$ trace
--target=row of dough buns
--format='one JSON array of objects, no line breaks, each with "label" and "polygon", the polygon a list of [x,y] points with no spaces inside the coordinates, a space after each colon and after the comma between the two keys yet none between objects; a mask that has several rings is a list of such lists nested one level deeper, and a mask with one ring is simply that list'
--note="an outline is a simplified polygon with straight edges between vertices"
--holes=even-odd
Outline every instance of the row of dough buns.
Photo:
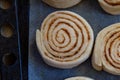
[{"label": "row of dough buns", "polygon": [[[43,22],[41,28],[36,31],[36,41],[38,49],[43,59],[48,65],[58,68],[66,69],[75,67],[79,65],[89,58],[93,46],[94,38],[93,31],[91,27],[86,20],[77,14],[73,12],[69,11],[57,11],[48,15]],[[92,60],[93,67],[97,70],[104,70],[108,72],[116,75],[120,75],[120,23],[117,23],[103,29],[99,34],[98,33],[95,43],[95,45]]]},{"label": "row of dough buns", "polygon": [[[103,9],[108,13],[114,15],[116,15],[120,14],[120,0],[98,0],[98,1]],[[43,0],[43,2],[47,3],[47,4],[56,8],[68,8],[73,6],[81,2],[83,0]]]}]

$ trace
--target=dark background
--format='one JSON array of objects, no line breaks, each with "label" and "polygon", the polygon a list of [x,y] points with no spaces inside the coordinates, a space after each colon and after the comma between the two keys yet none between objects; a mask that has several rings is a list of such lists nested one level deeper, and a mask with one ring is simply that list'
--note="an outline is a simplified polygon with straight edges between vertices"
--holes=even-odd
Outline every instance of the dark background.
[{"label": "dark background", "polygon": [[18,10],[19,24],[19,29],[21,41],[21,47],[22,61],[23,65],[22,63],[23,70],[22,73],[23,71],[23,80],[28,80],[28,44],[29,30],[29,0],[18,0]]},{"label": "dark background", "polygon": [[[6,1],[10,1],[12,2],[12,6],[8,9],[4,10],[5,9],[0,8],[0,31],[1,29],[1,28],[4,23],[8,23],[12,24],[12,25],[14,29],[14,33],[12,37],[11,38],[7,38],[3,37],[0,33],[0,80],[28,80],[28,44],[29,28],[29,0],[4,0]],[[9,66],[4,64],[3,61],[3,57],[4,57],[6,53],[12,53],[14,55],[14,56],[11,57],[11,56],[8,57],[11,58],[6,60],[11,60],[7,62],[11,63],[12,61],[11,59],[12,57],[13,59],[15,55],[15,59],[16,60],[14,64]],[[22,66],[22,69],[20,69],[20,66]]]}]

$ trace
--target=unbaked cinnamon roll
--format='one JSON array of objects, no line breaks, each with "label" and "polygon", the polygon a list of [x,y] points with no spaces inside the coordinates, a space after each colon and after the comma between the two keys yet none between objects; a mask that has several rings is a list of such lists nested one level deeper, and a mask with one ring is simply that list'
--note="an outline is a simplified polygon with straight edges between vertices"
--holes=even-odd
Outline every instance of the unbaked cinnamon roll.
[{"label": "unbaked cinnamon roll", "polygon": [[64,79],[67,80],[95,80],[87,77],[72,77],[70,78]]},{"label": "unbaked cinnamon roll", "polygon": [[108,72],[116,75],[120,75],[120,23],[115,23],[117,24],[114,24],[106,28],[101,31],[100,32],[97,37],[96,40],[94,50],[92,61],[93,67],[97,70],[104,70]]},{"label": "unbaked cinnamon roll", "polygon": [[111,15],[116,15],[120,14],[120,0],[98,0],[102,8],[108,13],[113,14]]},{"label": "unbaked cinnamon roll", "polygon": [[58,8],[68,8],[73,6],[79,3],[80,2],[82,1],[80,0],[44,0],[42,1],[53,7]]},{"label": "unbaked cinnamon roll", "polygon": [[47,16],[43,22],[41,28],[36,31],[36,40],[38,49],[44,60],[48,65],[59,68],[72,68],[82,63],[83,62],[90,56],[92,47],[93,45],[93,31],[90,26],[85,19],[78,15],[78,14],[68,11],[56,11]]}]

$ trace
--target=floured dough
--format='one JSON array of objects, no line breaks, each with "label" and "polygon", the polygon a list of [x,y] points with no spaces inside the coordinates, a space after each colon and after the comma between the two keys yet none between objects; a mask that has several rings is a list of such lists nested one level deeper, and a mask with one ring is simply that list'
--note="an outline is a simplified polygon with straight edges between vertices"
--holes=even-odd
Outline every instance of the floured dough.
[{"label": "floured dough", "polygon": [[95,80],[87,77],[72,77],[70,78],[64,79],[67,80]]},{"label": "floured dough", "polygon": [[58,68],[72,68],[79,65],[80,64],[86,60],[90,56],[93,44],[94,37],[93,35],[93,31],[90,26],[85,19],[78,15],[78,14],[68,11],[56,11],[47,16],[43,22],[41,28],[36,31],[36,40],[38,49],[44,60],[47,64]]},{"label": "floured dough", "polygon": [[68,8],[73,6],[79,3],[80,2],[82,1],[80,0],[43,0],[43,2],[47,3],[47,4],[56,8]]},{"label": "floured dough", "polygon": [[93,66],[95,69],[101,71],[99,70],[104,70],[112,74],[119,75],[120,75],[120,23],[115,23],[117,24],[110,25],[110,26],[105,28],[101,31],[99,33],[97,36],[95,44],[93,56],[92,61]]},{"label": "floured dough", "polygon": [[106,12],[111,14],[114,15],[119,15],[120,13],[120,0],[98,0],[101,6]]}]

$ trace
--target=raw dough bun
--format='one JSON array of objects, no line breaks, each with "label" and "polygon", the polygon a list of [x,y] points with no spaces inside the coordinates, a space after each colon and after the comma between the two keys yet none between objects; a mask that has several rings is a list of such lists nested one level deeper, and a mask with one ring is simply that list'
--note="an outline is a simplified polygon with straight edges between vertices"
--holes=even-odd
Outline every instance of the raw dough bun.
[{"label": "raw dough bun", "polygon": [[93,31],[90,26],[85,19],[78,15],[78,14],[68,11],[56,11],[47,16],[47,17],[43,22],[41,28],[41,30],[38,29],[36,32],[36,40],[38,49],[44,60],[48,65],[53,66],[59,68],[72,68],[79,65],[80,64],[86,60],[90,56],[93,44],[94,37],[93,36]]},{"label": "raw dough bun", "polygon": [[58,8],[68,8],[73,6],[79,3],[80,2],[82,1],[80,0],[44,0],[42,1],[53,7]]},{"label": "raw dough bun", "polygon": [[120,13],[120,0],[98,0],[101,6],[106,12],[111,14],[114,15],[119,15]]},{"label": "raw dough bun", "polygon": [[95,44],[93,56],[92,61],[93,66],[95,69],[101,71],[99,70],[104,70],[108,72],[116,75],[120,75],[120,23],[115,23],[117,24],[109,25],[111,26],[104,28],[102,31],[101,30],[97,36]]},{"label": "raw dough bun", "polygon": [[65,79],[66,80],[93,80],[93,79],[86,77],[73,77]]}]

